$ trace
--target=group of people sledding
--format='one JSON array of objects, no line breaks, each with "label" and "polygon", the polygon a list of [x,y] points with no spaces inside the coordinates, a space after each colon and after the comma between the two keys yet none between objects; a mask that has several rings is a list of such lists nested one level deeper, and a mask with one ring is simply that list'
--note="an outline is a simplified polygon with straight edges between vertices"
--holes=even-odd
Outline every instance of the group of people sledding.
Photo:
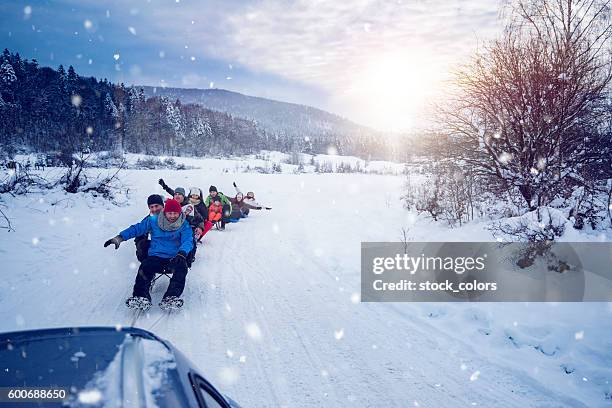
[{"label": "group of people sledding", "polygon": [[121,242],[134,238],[136,245],[136,256],[141,263],[136,277],[132,296],[125,301],[128,308],[146,310],[151,306],[150,289],[156,275],[164,273],[170,275],[170,283],[159,305],[164,310],[177,309],[183,306],[182,293],[184,289],[187,272],[194,260],[197,246],[203,236],[215,226],[218,230],[223,231],[227,222],[236,222],[248,216],[250,210],[272,209],[257,203],[253,192],[248,192],[245,196],[234,181],[235,197],[227,197],[214,186],[210,186],[208,196],[204,199],[201,189],[192,186],[187,197],[185,188],[179,187],[172,189],[161,178],[158,183],[173,197],[164,201],[162,196],[155,194],[148,196],[147,203],[150,212],[142,221],[129,227],[104,243],[104,247],[114,244],[117,250]]}]

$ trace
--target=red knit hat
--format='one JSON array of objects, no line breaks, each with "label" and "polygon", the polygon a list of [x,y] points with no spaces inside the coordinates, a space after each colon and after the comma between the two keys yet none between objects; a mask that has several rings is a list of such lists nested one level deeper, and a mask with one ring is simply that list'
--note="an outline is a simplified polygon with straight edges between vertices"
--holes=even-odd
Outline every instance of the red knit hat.
[{"label": "red knit hat", "polygon": [[165,202],[164,208],[164,212],[175,212],[180,213],[182,209],[182,208],[179,202],[173,199],[167,199]]}]

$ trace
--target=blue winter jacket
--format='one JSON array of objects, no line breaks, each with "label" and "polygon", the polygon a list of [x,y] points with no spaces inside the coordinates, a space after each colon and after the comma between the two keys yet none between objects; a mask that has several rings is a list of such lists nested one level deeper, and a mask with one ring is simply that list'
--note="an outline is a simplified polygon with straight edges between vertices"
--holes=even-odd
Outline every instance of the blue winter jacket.
[{"label": "blue winter jacket", "polygon": [[147,217],[140,222],[131,226],[120,232],[121,237],[126,240],[150,233],[151,235],[151,244],[148,253],[149,256],[156,256],[162,258],[173,258],[182,250],[187,254],[193,249],[193,233],[189,224],[186,220],[179,229],[175,231],[164,231],[158,225],[157,215],[152,215]]}]

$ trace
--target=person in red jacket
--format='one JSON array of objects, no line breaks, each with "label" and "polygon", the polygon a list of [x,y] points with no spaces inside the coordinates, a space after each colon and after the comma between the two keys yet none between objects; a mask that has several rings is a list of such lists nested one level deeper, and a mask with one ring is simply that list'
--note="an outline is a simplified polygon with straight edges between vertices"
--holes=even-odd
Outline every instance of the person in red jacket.
[{"label": "person in red jacket", "polygon": [[219,221],[222,219],[223,215],[223,207],[220,198],[217,197],[213,199],[213,200],[208,208],[208,220],[214,223]]}]

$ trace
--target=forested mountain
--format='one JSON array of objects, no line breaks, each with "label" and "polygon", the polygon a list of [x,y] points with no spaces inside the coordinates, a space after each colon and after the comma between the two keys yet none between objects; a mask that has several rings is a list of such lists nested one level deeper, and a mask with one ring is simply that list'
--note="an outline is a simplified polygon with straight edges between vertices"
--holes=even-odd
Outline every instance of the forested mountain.
[{"label": "forested mountain", "polygon": [[284,102],[246,95],[222,89],[209,89],[158,87],[142,86],[147,97],[164,96],[173,100],[178,99],[185,103],[194,103],[209,109],[228,113],[232,115],[256,121],[258,125],[267,131],[294,139],[305,139],[326,141],[333,143],[339,139],[350,138],[374,139],[384,137],[382,133],[366,127],[358,125],[346,119],[334,114],[309,106]]},{"label": "forested mountain", "polygon": [[[139,153],[173,155],[244,154],[266,149],[290,152],[325,153],[331,147],[339,153],[370,158],[402,158],[401,154],[382,134],[354,124],[347,120],[314,108],[246,96],[224,90],[203,90],[158,89],[156,93],[149,87],[129,87],[90,77],[79,76],[71,66],[66,70],[61,64],[57,70],[47,67],[40,67],[35,59],[27,60],[5,49],[0,59],[0,148],[10,154],[18,150],[71,152],[80,149],[125,151]],[[202,94],[207,102],[202,104]]]}]

